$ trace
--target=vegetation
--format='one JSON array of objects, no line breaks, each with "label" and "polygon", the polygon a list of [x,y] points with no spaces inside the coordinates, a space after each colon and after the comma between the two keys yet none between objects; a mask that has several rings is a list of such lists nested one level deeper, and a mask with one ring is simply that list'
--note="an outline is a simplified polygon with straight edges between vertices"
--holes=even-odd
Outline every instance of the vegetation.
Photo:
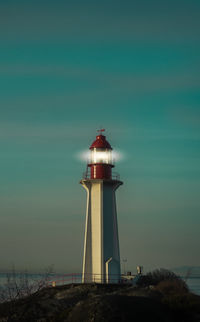
[{"label": "vegetation", "polygon": [[189,292],[186,282],[174,273],[165,269],[160,269],[148,273],[140,278],[137,284],[144,287],[149,287],[154,290],[159,292],[161,298],[160,299],[161,303],[165,304],[173,313],[177,320],[193,322],[191,321],[199,321],[200,315],[200,297],[196,295]]},{"label": "vegetation", "polygon": [[30,274],[26,271],[20,272],[21,273],[16,272],[15,267],[13,266],[10,272],[6,274],[6,279],[5,284],[1,286],[0,291],[0,303],[6,302],[7,301],[11,301],[13,302],[20,299],[28,296],[38,291],[39,291],[45,287],[47,287],[50,275],[53,273],[53,267],[51,266],[45,269],[43,274],[39,275],[37,279],[34,274],[33,276],[32,274],[32,278],[30,278]]},{"label": "vegetation", "polygon": [[171,271],[164,269],[159,269],[155,270],[146,274],[147,275],[141,275],[140,279],[138,281],[138,285],[143,286],[157,285],[162,282],[166,281],[170,282],[169,281],[173,282],[180,288],[186,292],[188,289],[187,285],[181,278]]}]

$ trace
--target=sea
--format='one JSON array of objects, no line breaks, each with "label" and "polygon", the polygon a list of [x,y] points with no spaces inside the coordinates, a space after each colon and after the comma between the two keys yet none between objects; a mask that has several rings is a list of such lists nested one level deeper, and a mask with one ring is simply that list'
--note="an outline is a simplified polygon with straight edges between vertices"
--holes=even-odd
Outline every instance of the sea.
[{"label": "sea", "polygon": [[190,291],[198,295],[200,295],[200,277],[191,277],[186,280],[188,281],[186,281]]},{"label": "sea", "polygon": [[[53,280],[54,281],[59,281],[59,285],[67,284],[72,283],[79,283],[81,282],[81,278],[80,274],[51,274],[48,278],[48,284],[51,285]],[[200,276],[196,277],[189,276],[191,277],[188,277],[186,282],[190,291],[195,294],[200,295]],[[43,274],[26,274],[25,278],[29,280],[31,284],[32,283],[38,283],[36,282],[44,281],[47,277]],[[4,287],[5,287],[8,282],[8,278],[9,274],[5,272],[4,273],[0,273],[0,288],[1,292]],[[16,274],[16,278],[19,282],[21,275],[20,274]]]}]

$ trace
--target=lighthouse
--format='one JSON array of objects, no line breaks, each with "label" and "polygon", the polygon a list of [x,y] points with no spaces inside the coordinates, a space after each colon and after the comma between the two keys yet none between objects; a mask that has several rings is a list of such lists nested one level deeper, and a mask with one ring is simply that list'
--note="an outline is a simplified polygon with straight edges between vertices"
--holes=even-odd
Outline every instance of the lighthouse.
[{"label": "lighthouse", "polygon": [[87,165],[87,171],[83,178],[80,182],[87,192],[87,203],[85,229],[84,250],[83,259],[82,282],[87,283],[95,282],[100,283],[119,283],[121,275],[118,230],[116,204],[116,198],[115,193],[119,186],[123,184],[118,175],[113,175],[112,170],[114,167],[112,152],[112,148],[104,135],[102,134],[104,130],[100,130],[94,141],[90,147],[90,158]]}]

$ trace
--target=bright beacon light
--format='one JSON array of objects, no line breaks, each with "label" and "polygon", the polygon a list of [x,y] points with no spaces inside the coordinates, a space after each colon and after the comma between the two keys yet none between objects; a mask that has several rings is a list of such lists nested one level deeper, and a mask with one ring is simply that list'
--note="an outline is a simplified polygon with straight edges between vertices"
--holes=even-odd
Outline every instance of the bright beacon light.
[{"label": "bright beacon light", "polygon": [[91,151],[85,150],[83,151],[77,152],[74,157],[78,160],[83,161],[90,163],[94,161],[94,163],[101,163],[112,164],[116,162],[117,161],[122,161],[127,158],[123,151],[116,150],[109,152],[111,151],[96,151],[96,155],[91,153]]},{"label": "bright beacon light", "polygon": [[111,164],[113,163],[112,160],[112,151],[108,149],[101,149],[93,148],[95,149],[91,150],[91,157],[90,155],[91,159],[90,162],[96,164],[94,163]]}]

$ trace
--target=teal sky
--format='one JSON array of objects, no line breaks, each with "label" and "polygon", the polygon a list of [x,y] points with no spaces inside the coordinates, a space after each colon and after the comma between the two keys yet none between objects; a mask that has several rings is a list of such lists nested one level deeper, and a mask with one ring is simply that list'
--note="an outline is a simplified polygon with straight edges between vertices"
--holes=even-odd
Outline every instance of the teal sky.
[{"label": "teal sky", "polygon": [[0,269],[9,268],[14,263],[17,268],[42,269],[53,263],[56,271],[81,272],[85,217],[86,195],[79,183],[86,164],[76,158],[77,153],[88,148],[94,138],[99,127],[105,127],[107,138],[113,147],[123,152],[125,157],[115,166],[125,184],[117,191],[121,259],[127,258],[127,269],[134,270],[137,265],[143,265],[146,270],[157,267],[173,267],[183,265],[200,265],[199,249],[200,245],[199,229],[200,225],[200,78],[200,2],[195,0],[151,1],[147,0],[125,1],[63,1],[59,0],[45,1],[0,1],[0,178]]}]

